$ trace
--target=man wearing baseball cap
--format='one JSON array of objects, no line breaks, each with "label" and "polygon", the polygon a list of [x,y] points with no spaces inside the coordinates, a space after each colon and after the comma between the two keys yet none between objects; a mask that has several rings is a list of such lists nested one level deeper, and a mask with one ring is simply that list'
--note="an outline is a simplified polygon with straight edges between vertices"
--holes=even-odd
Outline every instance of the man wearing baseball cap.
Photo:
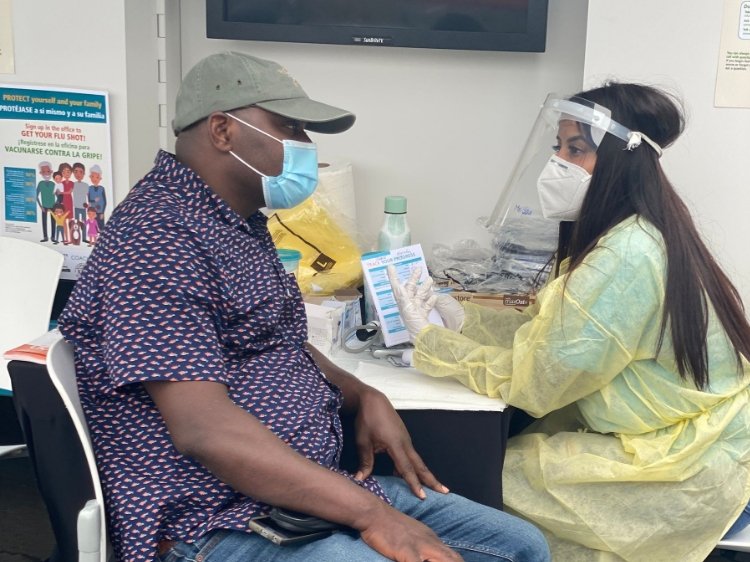
[{"label": "man wearing baseball cap", "polygon": [[[59,322],[63,335],[75,348],[79,389],[97,455],[116,559],[132,561],[364,561],[549,560],[547,545],[538,530],[521,520],[447,492],[422,462],[397,414],[383,395],[340,369],[306,343],[307,331],[303,301],[293,277],[283,271],[260,208],[291,208],[310,196],[317,182],[317,153],[306,132],[337,133],[350,129],[356,118],[350,112],[312,100],[279,64],[240,53],[220,53],[205,58],[186,75],[178,93],[173,127],[177,137],[175,155],[160,151],[154,167],[114,211]],[[310,541],[280,547],[249,528],[250,521],[268,513],[274,505],[340,524],[344,530]],[[342,446],[340,410],[355,416],[360,465],[356,475],[337,468]],[[373,454],[388,451],[401,477],[372,477]]]}]

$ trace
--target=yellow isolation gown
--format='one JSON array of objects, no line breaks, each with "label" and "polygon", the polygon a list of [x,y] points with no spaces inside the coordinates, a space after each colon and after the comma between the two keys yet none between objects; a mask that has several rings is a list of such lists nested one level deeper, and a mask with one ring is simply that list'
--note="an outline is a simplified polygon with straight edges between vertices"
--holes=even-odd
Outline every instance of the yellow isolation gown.
[{"label": "yellow isolation gown", "polygon": [[501,311],[467,304],[465,322],[460,334],[433,325],[421,332],[415,341],[414,363],[420,371],[436,377],[453,377],[478,393],[498,397],[540,419],[519,436],[509,440],[503,475],[504,501],[509,510],[537,524],[546,533],[556,562],[597,561],[702,562],[750,500],[750,423],[748,362],[738,365],[733,349],[709,304],[708,341],[710,388],[698,391],[690,379],[682,380],[677,370],[668,329],[660,353],[656,354],[664,302],[666,262],[663,240],[656,227],[633,216],[609,231],[575,271],[552,281],[539,293],[536,306],[523,312]]}]

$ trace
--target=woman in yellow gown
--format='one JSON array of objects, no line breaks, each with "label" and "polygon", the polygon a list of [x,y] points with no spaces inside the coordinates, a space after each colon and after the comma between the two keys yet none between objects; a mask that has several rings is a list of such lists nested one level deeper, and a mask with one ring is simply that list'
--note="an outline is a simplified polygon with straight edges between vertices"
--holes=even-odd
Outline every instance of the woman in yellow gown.
[{"label": "woman in yellow gown", "polygon": [[[537,304],[525,311],[497,311],[436,296],[392,278],[395,298],[414,341],[413,365],[430,376],[455,378],[474,391],[498,398],[541,419],[508,442],[503,478],[504,500],[508,509],[537,524],[548,536],[556,562],[590,561],[696,562],[704,560],[750,501],[750,365],[750,330],[739,295],[700,239],[688,212],[659,165],[660,149],[674,143],[685,123],[677,104],[661,91],[646,86],[612,83],[559,102],[555,154],[537,183],[544,214],[573,225],[562,229],[558,251],[559,273],[537,296]],[[596,130],[597,116],[579,117],[575,103],[603,109],[607,130]],[[427,323],[426,312],[435,305],[452,330]]]}]

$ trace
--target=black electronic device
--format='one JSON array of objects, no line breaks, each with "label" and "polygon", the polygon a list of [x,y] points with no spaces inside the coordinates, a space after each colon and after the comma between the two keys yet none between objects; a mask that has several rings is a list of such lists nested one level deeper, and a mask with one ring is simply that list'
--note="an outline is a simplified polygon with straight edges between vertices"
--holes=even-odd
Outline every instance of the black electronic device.
[{"label": "black electronic device", "polygon": [[249,528],[263,537],[280,546],[294,545],[298,545],[331,536],[332,530],[302,531],[292,531],[283,527],[269,516],[262,516],[250,520],[248,524]]},{"label": "black electronic device", "polygon": [[208,38],[377,46],[415,47],[439,49],[538,52],[545,51],[548,4],[548,0],[206,0],[207,34]]},{"label": "black electronic device", "polygon": [[339,530],[344,528],[342,525],[313,516],[298,512],[275,507],[273,507],[269,515],[273,521],[283,528],[293,532],[305,533],[306,532]]}]

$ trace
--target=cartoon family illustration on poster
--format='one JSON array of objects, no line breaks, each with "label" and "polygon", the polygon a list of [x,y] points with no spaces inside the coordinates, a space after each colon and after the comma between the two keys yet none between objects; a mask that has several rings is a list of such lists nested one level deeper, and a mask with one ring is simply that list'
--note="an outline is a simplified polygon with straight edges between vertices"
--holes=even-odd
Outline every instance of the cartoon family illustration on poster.
[{"label": "cartoon family illustration on poster", "polygon": [[[100,231],[104,225],[104,215],[107,204],[105,189],[101,184],[102,170],[98,164],[92,165],[89,170],[89,183],[85,182],[86,165],[80,162],[70,163],[63,161],[53,173],[53,164],[48,161],[41,161],[38,166],[38,173],[41,178],[36,187],[36,201],[41,215],[42,243],[73,245],[77,246],[83,243],[90,247],[94,245]],[[71,181],[71,173],[75,180]]]},{"label": "cartoon family illustration on poster", "polygon": [[3,182],[2,212],[0,216],[0,236],[12,236],[49,246],[65,256],[62,278],[77,279],[104,226],[112,202],[110,139],[107,92],[66,89],[38,89],[25,86],[0,84],[0,148],[2,152]]}]

